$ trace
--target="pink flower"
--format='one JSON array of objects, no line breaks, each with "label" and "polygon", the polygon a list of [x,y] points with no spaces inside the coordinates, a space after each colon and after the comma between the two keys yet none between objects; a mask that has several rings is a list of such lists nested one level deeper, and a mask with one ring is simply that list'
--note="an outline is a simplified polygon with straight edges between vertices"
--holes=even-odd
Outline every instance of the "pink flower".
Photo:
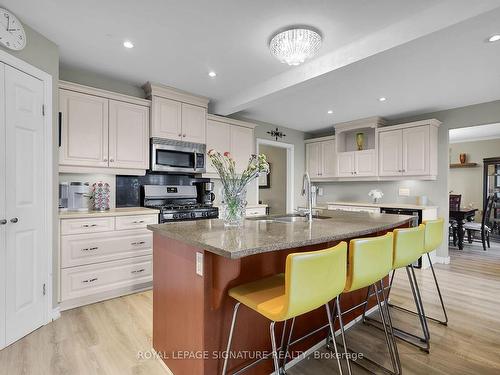
[{"label": "pink flower", "polygon": [[216,153],[217,152],[213,149],[210,149],[207,154],[210,156],[214,156]]},{"label": "pink flower", "polygon": [[227,157],[231,157],[231,156],[230,152],[226,151],[225,153],[224,151],[224,156]]}]

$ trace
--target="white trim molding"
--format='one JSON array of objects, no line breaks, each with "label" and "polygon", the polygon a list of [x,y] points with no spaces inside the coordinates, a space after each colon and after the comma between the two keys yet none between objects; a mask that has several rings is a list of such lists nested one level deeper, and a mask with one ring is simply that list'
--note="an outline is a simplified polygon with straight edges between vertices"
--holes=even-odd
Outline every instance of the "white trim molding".
[{"label": "white trim molding", "polygon": [[[295,205],[294,198],[294,170],[295,166],[294,155],[294,144],[285,143],[267,139],[257,138],[256,141],[256,153],[259,154],[259,146],[264,145],[287,149],[286,150],[287,152],[287,173],[286,177],[287,181],[286,192],[286,210],[288,213],[292,213],[294,209]],[[259,189],[257,186],[256,193],[257,203],[259,200]]]}]

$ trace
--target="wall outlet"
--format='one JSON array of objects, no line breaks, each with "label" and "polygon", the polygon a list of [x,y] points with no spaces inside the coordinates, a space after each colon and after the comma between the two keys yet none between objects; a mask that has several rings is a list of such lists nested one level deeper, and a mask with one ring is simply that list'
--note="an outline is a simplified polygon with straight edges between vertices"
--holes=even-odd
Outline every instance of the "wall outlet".
[{"label": "wall outlet", "polygon": [[200,276],[203,276],[203,253],[197,252],[196,253],[196,274]]},{"label": "wall outlet", "polygon": [[410,195],[410,189],[408,188],[399,188],[399,196],[404,196],[409,197]]}]

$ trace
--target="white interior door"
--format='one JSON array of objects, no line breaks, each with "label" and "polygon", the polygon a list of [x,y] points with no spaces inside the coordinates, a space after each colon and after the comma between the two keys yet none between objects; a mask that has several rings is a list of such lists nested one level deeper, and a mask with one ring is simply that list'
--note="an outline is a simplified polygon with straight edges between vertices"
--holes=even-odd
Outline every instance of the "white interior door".
[{"label": "white interior door", "polygon": [[5,259],[6,255],[6,226],[7,220],[5,208],[5,165],[5,150],[6,146],[5,131],[5,82],[4,77],[5,67],[4,63],[0,63],[0,349],[5,346],[5,279],[6,263]]},{"label": "white interior door", "polygon": [[6,232],[6,310],[6,345],[10,344],[43,324],[45,301],[43,290],[44,276],[46,272],[45,262],[48,249],[43,248],[43,234],[45,213],[43,180],[44,174],[44,122],[42,113],[43,97],[43,82],[12,67],[5,66],[6,173]]}]

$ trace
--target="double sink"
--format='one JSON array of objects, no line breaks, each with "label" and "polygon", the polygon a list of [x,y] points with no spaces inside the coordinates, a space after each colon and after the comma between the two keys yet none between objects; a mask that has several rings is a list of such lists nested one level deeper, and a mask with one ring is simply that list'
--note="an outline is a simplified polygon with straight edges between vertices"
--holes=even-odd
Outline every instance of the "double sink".
[{"label": "double sink", "polygon": [[[307,216],[300,215],[296,214],[287,215],[272,217],[261,217],[247,218],[247,220],[251,220],[272,223],[270,222],[285,223],[308,222]],[[332,217],[327,216],[313,215],[313,221],[318,220],[329,219]]]}]

